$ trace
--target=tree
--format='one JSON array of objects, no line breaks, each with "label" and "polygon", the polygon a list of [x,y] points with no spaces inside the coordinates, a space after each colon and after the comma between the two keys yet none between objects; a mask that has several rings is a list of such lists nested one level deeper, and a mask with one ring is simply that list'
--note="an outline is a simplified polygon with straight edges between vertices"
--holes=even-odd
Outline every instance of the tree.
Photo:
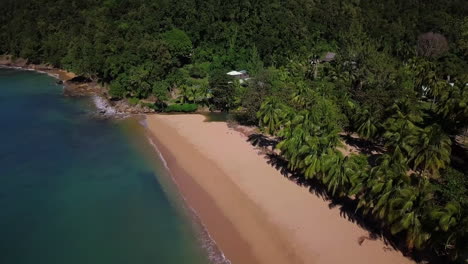
[{"label": "tree", "polygon": [[366,109],[361,112],[358,112],[357,117],[355,117],[357,122],[357,131],[361,137],[365,138],[366,139],[371,139],[375,137],[377,135],[378,131],[378,122],[370,112],[370,111]]},{"label": "tree", "polygon": [[466,16],[462,23],[460,30],[461,37],[460,38],[457,46],[461,51],[465,58],[468,58],[468,19]]},{"label": "tree", "polygon": [[446,85],[445,88],[446,88],[441,94],[437,103],[435,111],[440,117],[441,123],[444,130],[451,135],[457,135],[462,133],[462,131],[468,127],[468,87],[464,81],[457,81],[452,85]]},{"label": "tree", "polygon": [[423,121],[423,112],[419,109],[418,104],[412,104],[408,100],[399,104],[395,104],[387,111],[393,114],[385,121],[383,126],[386,131],[383,135],[386,141],[386,146],[390,151],[403,155],[402,151],[405,151],[404,156],[406,157],[413,151],[413,147],[408,140],[415,136],[420,129],[417,125]]},{"label": "tree", "polygon": [[233,83],[235,80],[228,76],[224,71],[218,71],[212,75],[209,80],[209,85],[212,95],[211,102],[214,108],[223,111],[228,111],[234,108],[236,106],[232,103],[234,102],[235,91]]},{"label": "tree", "polygon": [[241,105],[244,110],[240,118],[243,123],[249,125],[255,124],[259,124],[259,120],[257,115],[263,103],[267,97],[272,95],[272,80],[273,78],[272,73],[267,70],[263,70],[255,78],[247,82],[247,86],[245,92],[240,99],[241,101]]},{"label": "tree", "polygon": [[448,51],[449,47],[447,39],[442,35],[438,33],[428,32],[423,34],[418,37],[418,42],[417,51],[420,56],[431,57],[437,57],[442,55]]},{"label": "tree", "polygon": [[433,199],[433,195],[430,189],[430,183],[426,180],[422,180],[418,186],[404,186],[403,188],[399,189],[396,195],[390,202],[389,221],[392,223],[391,228],[391,232],[394,234],[404,231],[406,232],[406,241],[409,248],[411,249],[415,248],[420,249],[430,239],[431,235],[428,231],[424,229],[424,219],[428,218],[427,214],[431,210]]},{"label": "tree", "polygon": [[409,154],[411,160],[414,168],[420,170],[422,175],[426,177],[435,178],[439,178],[439,170],[446,167],[450,160],[451,146],[451,140],[441,129],[439,125],[434,124],[423,129],[411,136],[408,140],[409,144],[413,146],[413,148]]},{"label": "tree", "polygon": [[122,77],[117,80],[113,81],[110,85],[109,93],[112,98],[119,98],[117,99],[125,98],[127,94],[127,90],[125,88],[123,82],[122,84],[123,79]]},{"label": "tree", "polygon": [[448,202],[444,207],[440,207],[435,209],[431,212],[431,217],[437,221],[438,222],[438,226],[442,231],[446,232],[451,228],[457,225],[457,223],[460,219],[461,213],[461,205],[456,202]]},{"label": "tree", "polygon": [[158,101],[162,102],[168,100],[169,97],[168,96],[169,86],[167,82],[163,81],[157,81],[153,83],[152,92],[152,94],[156,97]]},{"label": "tree", "polygon": [[331,150],[322,157],[322,169],[324,173],[323,181],[327,186],[329,191],[331,191],[333,195],[344,196],[349,194],[356,185],[361,184],[356,180],[363,177],[361,174],[366,172],[367,163],[363,157],[358,155],[353,155],[344,157],[341,152],[335,150]]},{"label": "tree", "polygon": [[360,201],[358,203],[358,209],[362,208],[365,214],[371,213],[384,222],[381,224],[385,224],[388,220],[391,208],[390,205],[390,201],[396,196],[399,189],[409,184],[409,178],[406,174],[406,168],[407,168],[405,160],[396,159],[385,153],[380,159],[380,164],[377,166],[371,169],[369,177],[364,177],[362,181],[360,189],[364,189],[362,192]]},{"label": "tree", "polygon": [[262,103],[260,108],[257,113],[257,117],[259,120],[259,126],[265,129],[265,132],[272,135],[276,134],[281,128],[282,122],[284,119],[287,110],[285,106],[280,103],[276,98],[271,97],[266,100]]},{"label": "tree", "polygon": [[183,31],[179,29],[175,28],[169,31],[168,31],[163,34],[163,39],[167,44],[171,53],[172,57],[176,59],[174,62],[178,67],[188,62],[191,56],[192,50],[193,48],[192,43],[188,35]]}]

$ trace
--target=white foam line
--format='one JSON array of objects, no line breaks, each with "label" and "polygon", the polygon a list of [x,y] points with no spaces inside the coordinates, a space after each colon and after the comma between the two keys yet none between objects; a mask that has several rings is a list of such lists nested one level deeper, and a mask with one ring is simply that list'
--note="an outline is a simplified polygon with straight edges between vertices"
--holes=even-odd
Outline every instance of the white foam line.
[{"label": "white foam line", "polygon": [[[139,122],[145,129],[148,128],[146,119],[140,119]],[[151,141],[150,143],[154,146],[154,144],[149,137],[150,142]]]},{"label": "white foam line", "polygon": [[[151,144],[158,154],[164,165],[164,166],[171,175],[172,176],[172,173],[171,173],[169,168],[167,162],[160,151],[156,145],[150,137],[148,137],[148,140],[150,144]],[[178,184],[177,186],[179,187]],[[172,178],[174,177],[170,177]]]},{"label": "white foam line", "polygon": [[56,79],[60,80],[59,75],[60,74],[54,74],[40,70],[39,70],[32,68],[28,68],[16,66],[14,66],[0,65],[0,68],[11,69],[27,71],[32,71],[43,74],[47,74],[47,75]]},{"label": "white foam line", "polygon": [[[171,171],[166,160],[157,146],[148,135],[148,140],[158,154],[163,163],[164,166],[171,177],[172,180],[179,190],[179,193],[182,198],[184,202],[185,207],[187,207],[196,218],[202,229],[202,247],[207,251],[210,262],[217,264],[231,264],[231,262],[218,247],[216,241],[213,239],[205,225],[199,220],[200,218],[198,214],[194,208],[189,205],[187,200],[185,196],[180,192],[180,186]],[[205,235],[207,239],[203,239],[203,235]],[[146,129],[146,120],[144,125]]]}]

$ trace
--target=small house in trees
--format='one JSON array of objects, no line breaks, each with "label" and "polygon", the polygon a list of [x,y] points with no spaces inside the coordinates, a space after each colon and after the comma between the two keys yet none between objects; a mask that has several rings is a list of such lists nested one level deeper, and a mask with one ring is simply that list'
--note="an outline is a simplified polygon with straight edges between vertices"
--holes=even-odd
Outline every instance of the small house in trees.
[{"label": "small house in trees", "polygon": [[320,65],[321,64],[325,63],[329,63],[335,60],[336,54],[337,53],[330,52],[326,52],[322,57],[316,56],[314,56],[310,61],[311,66],[312,64],[312,70],[314,79],[316,79],[318,77],[318,73]]},{"label": "small house in trees", "polygon": [[322,57],[321,62],[330,62],[335,60],[336,55],[337,54],[332,52],[328,52]]},{"label": "small house in trees", "polygon": [[239,71],[231,71],[226,74],[230,76],[231,76],[236,79],[238,79],[241,84],[248,80],[249,79],[249,75],[248,75],[247,71],[243,70]]}]

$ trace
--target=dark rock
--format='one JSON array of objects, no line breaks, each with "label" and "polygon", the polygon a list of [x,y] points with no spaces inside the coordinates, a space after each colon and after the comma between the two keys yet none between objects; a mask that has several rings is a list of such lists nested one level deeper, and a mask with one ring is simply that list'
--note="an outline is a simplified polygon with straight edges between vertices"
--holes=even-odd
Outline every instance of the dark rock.
[{"label": "dark rock", "polygon": [[67,82],[74,83],[88,83],[92,82],[92,80],[86,77],[82,76],[77,76],[73,78],[67,81]]}]

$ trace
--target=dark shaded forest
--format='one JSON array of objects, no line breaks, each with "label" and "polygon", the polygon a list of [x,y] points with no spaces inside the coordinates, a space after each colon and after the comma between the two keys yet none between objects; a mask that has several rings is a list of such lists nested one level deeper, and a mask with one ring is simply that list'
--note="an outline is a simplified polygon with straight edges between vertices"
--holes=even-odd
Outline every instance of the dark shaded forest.
[{"label": "dark shaded forest", "polygon": [[[212,110],[233,111],[240,123],[260,126],[264,133],[277,138],[277,146],[289,169],[305,180],[313,180],[323,184],[332,196],[353,198],[356,213],[379,223],[379,227],[401,242],[403,250],[410,255],[427,251],[447,262],[467,263],[468,257],[468,180],[467,175],[468,105],[468,3],[464,0],[379,0],[371,1],[349,0],[240,0],[236,1],[192,0],[80,0],[3,0],[0,4],[0,53],[28,59],[32,63],[45,63],[74,72],[102,83],[113,100],[150,101],[156,110],[191,112],[202,106]],[[349,154],[342,151],[343,146],[351,141],[358,142],[362,149],[375,150]],[[248,72],[248,77],[237,78],[225,74],[232,70]]]}]

